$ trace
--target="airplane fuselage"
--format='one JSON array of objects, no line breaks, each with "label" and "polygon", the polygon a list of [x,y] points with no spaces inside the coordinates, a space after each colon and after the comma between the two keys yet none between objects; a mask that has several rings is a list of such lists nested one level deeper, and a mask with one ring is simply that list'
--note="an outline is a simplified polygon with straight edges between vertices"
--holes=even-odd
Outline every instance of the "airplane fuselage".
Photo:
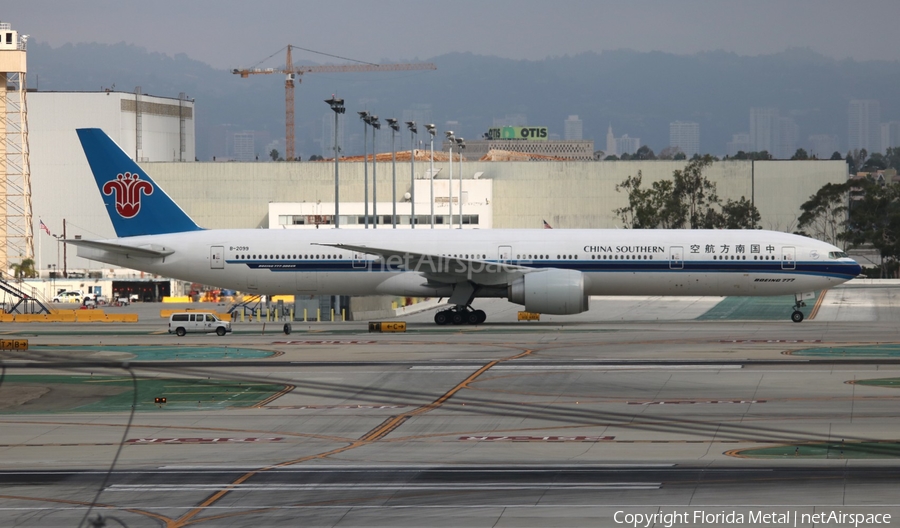
[{"label": "airplane fuselage", "polygon": [[[131,246],[163,248],[174,252],[163,258],[131,256],[80,246],[78,256],[194,282],[254,293],[287,294],[450,296],[453,284],[428,282],[406,263],[329,245],[338,243],[438,256],[432,266],[503,264],[524,268],[573,270],[583,273],[585,295],[670,295],[763,296],[817,291],[845,282],[859,273],[859,266],[832,245],[804,237],[778,232],[758,230],[463,230],[427,229],[409,230],[291,229],[275,230],[207,230],[116,239]],[[506,284],[480,288],[474,297],[505,297]]]}]

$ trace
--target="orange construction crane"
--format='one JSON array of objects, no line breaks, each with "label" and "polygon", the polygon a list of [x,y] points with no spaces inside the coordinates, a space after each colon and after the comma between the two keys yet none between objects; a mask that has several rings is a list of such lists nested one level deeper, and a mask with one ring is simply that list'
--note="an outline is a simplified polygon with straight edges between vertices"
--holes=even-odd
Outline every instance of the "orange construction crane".
[{"label": "orange construction crane", "polygon": [[285,160],[295,160],[294,107],[294,79],[298,83],[302,81],[301,76],[305,73],[365,72],[380,71],[436,70],[436,66],[432,63],[418,63],[378,64],[366,63],[346,65],[294,66],[292,60],[292,45],[287,45],[285,69],[281,70],[270,68],[233,69],[232,73],[246,78],[254,74],[268,74],[281,73],[286,75],[285,84],[285,103],[286,151]]}]

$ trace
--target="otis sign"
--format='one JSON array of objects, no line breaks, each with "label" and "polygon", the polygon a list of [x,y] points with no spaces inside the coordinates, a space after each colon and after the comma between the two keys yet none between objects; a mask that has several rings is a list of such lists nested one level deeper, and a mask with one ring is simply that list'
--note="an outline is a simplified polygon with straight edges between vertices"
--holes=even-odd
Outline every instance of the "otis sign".
[{"label": "otis sign", "polygon": [[153,186],[147,181],[140,180],[139,174],[126,172],[123,174],[118,174],[116,178],[105,183],[102,188],[102,192],[106,195],[115,194],[115,203],[117,213],[124,218],[132,218],[139,213],[141,205],[141,195],[151,195],[153,192]]},{"label": "otis sign", "polygon": [[548,131],[547,127],[497,127],[489,129],[486,135],[488,140],[519,140],[546,141],[548,137]]}]

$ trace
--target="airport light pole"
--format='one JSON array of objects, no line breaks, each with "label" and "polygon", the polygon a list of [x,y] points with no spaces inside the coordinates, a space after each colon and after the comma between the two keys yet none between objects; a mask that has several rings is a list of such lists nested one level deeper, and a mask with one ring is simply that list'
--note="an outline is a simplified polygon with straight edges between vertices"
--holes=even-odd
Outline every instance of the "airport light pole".
[{"label": "airport light pole", "polygon": [[373,130],[373,163],[372,200],[373,219],[372,228],[377,229],[378,222],[377,209],[377,185],[376,172],[377,168],[376,145],[376,131],[380,129],[381,125],[377,115],[369,115],[369,123]]},{"label": "airport light pole", "polygon": [[427,124],[426,127],[430,136],[430,178],[429,176],[430,183],[430,211],[431,229],[434,229],[435,218],[434,209],[434,137],[436,133],[436,129],[434,124]]},{"label": "airport light pole", "polygon": [[331,108],[334,112],[335,116],[334,129],[334,149],[335,191],[334,228],[339,228],[340,221],[339,208],[339,168],[338,161],[340,149],[339,150],[338,139],[339,115],[345,113],[344,100],[332,95],[331,99],[325,101]]},{"label": "airport light pole", "polygon": [[368,182],[367,159],[367,129],[369,113],[366,111],[359,111],[357,112],[364,125],[364,156],[363,160],[364,164],[364,215],[365,229],[369,229],[368,196]]},{"label": "airport light pole", "polygon": [[396,159],[395,136],[397,131],[399,131],[399,125],[397,119],[391,118],[387,118],[386,121],[391,129],[392,157],[392,228],[396,230],[397,224],[397,216],[396,207],[397,203],[396,198]]},{"label": "airport light pole", "polygon": [[415,137],[417,134],[417,127],[415,121],[407,121],[405,123],[411,134],[410,162],[411,172],[410,200],[411,208],[411,229],[414,229],[416,224],[415,207],[415,183],[414,160]]},{"label": "airport light pole", "polygon": [[463,200],[462,183],[463,179],[462,162],[462,152],[466,147],[464,140],[464,138],[456,138],[457,145],[460,157],[458,172],[459,170],[459,205],[458,209],[459,215],[459,229],[463,229],[463,213],[462,208]]},{"label": "airport light pole", "polygon": [[453,131],[446,131],[445,135],[449,143],[449,177],[448,181],[449,195],[449,226],[451,230],[453,227],[453,217],[452,196],[453,198],[452,185],[453,181],[452,174],[452,156],[453,146],[455,142],[455,137]]}]

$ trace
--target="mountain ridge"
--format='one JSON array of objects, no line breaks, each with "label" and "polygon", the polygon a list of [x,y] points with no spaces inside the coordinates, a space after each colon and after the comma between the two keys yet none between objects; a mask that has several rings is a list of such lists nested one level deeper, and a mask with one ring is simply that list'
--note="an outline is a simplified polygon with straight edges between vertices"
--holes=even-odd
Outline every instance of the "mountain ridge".
[{"label": "mountain ridge", "polygon": [[[321,101],[336,92],[347,101],[348,116],[363,108],[383,116],[402,117],[402,111],[416,103],[431,104],[433,122],[459,121],[457,134],[476,139],[498,119],[510,114],[526,114],[529,126],[548,126],[551,132],[563,136],[563,121],[571,114],[583,119],[585,139],[594,139],[596,149],[604,149],[607,126],[611,124],[616,135],[628,134],[657,151],[668,145],[668,123],[678,120],[700,122],[702,151],[722,155],[733,134],[749,131],[749,112],[752,107],[777,107],[782,116],[794,118],[800,130],[798,146],[805,147],[807,135],[821,134],[837,135],[843,153],[847,150],[847,114],[850,99],[879,99],[882,122],[900,119],[894,86],[900,85],[900,61],[860,61],[829,58],[802,46],[770,55],[744,56],[720,50],[681,56],[663,51],[641,52],[626,49],[580,53],[536,60],[508,59],[465,52],[450,53],[424,60],[437,64],[437,71],[304,75],[296,90],[297,150],[305,157],[321,153],[322,119],[331,112]],[[139,85],[145,94],[176,98],[181,91],[197,101],[197,154],[201,160],[226,154],[208,140],[217,126],[230,125],[236,129],[266,131],[273,138],[284,137],[284,88],[279,75],[240,79],[228,70],[216,69],[183,53],[172,56],[128,44],[68,44],[55,48],[34,39],[29,42],[29,87],[47,91],[92,91],[116,86],[118,91],[133,91]],[[355,140],[348,135],[346,153],[352,154]],[[348,134],[361,133],[347,120]],[[305,60],[296,64],[316,64]]]}]

